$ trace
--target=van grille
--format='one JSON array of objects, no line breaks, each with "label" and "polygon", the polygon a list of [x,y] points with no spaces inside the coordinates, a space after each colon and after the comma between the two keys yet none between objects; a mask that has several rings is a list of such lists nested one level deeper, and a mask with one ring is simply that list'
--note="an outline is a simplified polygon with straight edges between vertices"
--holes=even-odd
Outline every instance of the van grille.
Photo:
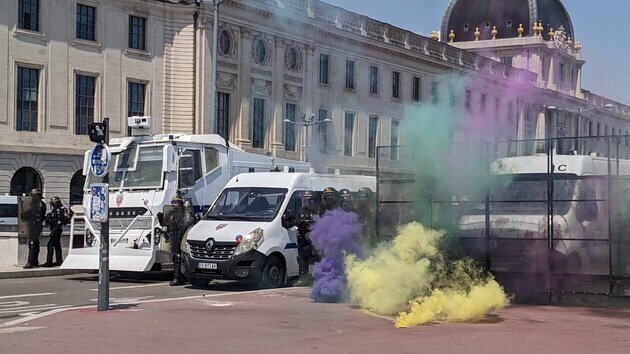
[{"label": "van grille", "polygon": [[221,261],[229,260],[233,255],[238,244],[236,243],[224,243],[216,242],[214,246],[210,252],[207,251],[206,246],[206,242],[192,241],[187,242],[189,243],[191,250],[191,254],[193,258],[202,260]]}]

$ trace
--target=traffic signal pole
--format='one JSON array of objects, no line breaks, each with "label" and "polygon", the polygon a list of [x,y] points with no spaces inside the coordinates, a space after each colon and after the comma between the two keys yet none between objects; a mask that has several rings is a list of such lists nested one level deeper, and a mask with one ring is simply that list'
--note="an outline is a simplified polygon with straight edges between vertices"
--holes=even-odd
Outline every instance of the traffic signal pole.
[{"label": "traffic signal pole", "polygon": [[[105,222],[101,222],[100,242],[99,259],[98,295],[97,311],[109,311],[109,218],[107,217]],[[103,122],[105,133],[105,137],[104,144],[109,145],[109,118],[104,118]],[[109,181],[109,175],[107,172],[102,179],[102,183],[108,185]],[[108,199],[105,203],[109,203]]]}]

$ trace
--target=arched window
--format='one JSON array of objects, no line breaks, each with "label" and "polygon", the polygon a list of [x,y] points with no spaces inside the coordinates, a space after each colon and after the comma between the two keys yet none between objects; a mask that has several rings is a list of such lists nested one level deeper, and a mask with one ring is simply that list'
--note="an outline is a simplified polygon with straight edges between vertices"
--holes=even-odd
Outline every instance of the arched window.
[{"label": "arched window", "polygon": [[231,54],[232,48],[232,39],[230,33],[226,30],[222,30],[220,33],[219,42],[220,50],[223,55],[227,56]]},{"label": "arched window", "polygon": [[267,59],[267,46],[265,42],[262,38],[258,38],[255,43],[255,59],[256,63],[261,64],[265,63]]},{"label": "arched window", "polygon": [[15,172],[11,180],[10,189],[10,195],[19,195],[26,194],[30,193],[32,189],[36,188],[42,191],[43,183],[40,175],[37,170],[30,167],[22,167]]},{"label": "arched window", "polygon": [[83,200],[83,192],[85,181],[85,177],[82,170],[78,170],[73,176],[70,182],[70,205],[74,205],[81,204]]}]

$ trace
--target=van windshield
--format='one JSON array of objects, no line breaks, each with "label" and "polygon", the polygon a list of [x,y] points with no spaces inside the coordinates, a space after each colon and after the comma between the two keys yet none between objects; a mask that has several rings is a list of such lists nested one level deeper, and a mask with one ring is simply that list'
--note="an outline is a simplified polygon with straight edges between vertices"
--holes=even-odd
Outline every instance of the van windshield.
[{"label": "van windshield", "polygon": [[[165,145],[138,146],[137,144],[131,144],[126,150],[112,157],[112,162],[109,166],[109,190],[134,189],[158,189],[162,188],[163,174],[163,158]],[[101,179],[96,177],[90,171],[86,183],[86,189],[93,183],[100,183]]]},{"label": "van windshield", "polygon": [[[501,176],[507,179],[502,183],[498,183],[491,189],[490,196],[490,210],[491,214],[536,215],[543,215],[548,212],[546,203],[548,188],[546,174],[521,174],[517,175],[509,175]],[[553,188],[554,214],[559,215],[565,215],[570,210],[571,202],[575,197],[577,181],[576,179],[577,175],[571,174],[553,174]],[[480,215],[485,214],[485,207],[482,202],[466,214],[471,214]]]},{"label": "van windshield", "polygon": [[231,220],[262,221],[269,222],[275,218],[286,196],[287,190],[275,188],[228,188],[223,191],[213,206],[204,217],[205,220]]}]

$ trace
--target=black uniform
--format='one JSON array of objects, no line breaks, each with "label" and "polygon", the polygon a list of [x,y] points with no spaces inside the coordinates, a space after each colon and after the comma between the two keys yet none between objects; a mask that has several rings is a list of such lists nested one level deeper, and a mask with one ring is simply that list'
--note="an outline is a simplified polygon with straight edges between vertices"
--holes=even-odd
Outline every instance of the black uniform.
[{"label": "black uniform", "polygon": [[315,252],[309,237],[310,228],[314,222],[313,216],[315,212],[307,206],[303,206],[300,210],[296,218],[298,251],[298,257],[300,274],[307,274],[309,269],[309,265],[314,260]]},{"label": "black uniform", "polygon": [[178,202],[178,204],[175,203],[165,211],[164,220],[165,224],[167,227],[167,232],[171,245],[172,260],[174,271],[174,275],[173,279],[170,283],[171,286],[180,285],[184,284],[184,279],[181,273],[181,243],[183,235],[185,231],[183,223],[184,219],[184,209],[182,204]]},{"label": "black uniform", "polygon": [[28,248],[29,250],[27,264],[23,267],[27,269],[40,266],[38,260],[40,248],[40,238],[46,214],[46,204],[43,202],[41,194],[32,194],[30,198],[25,198],[20,201],[22,203],[30,203],[30,205],[23,205],[21,210],[24,210],[20,216],[21,220],[28,223],[30,226],[28,229]]},{"label": "black uniform", "polygon": [[[51,203],[52,211],[46,215],[46,224],[48,224],[50,228],[50,238],[47,247],[47,258],[46,263],[42,266],[47,267],[56,265],[60,266],[63,260],[61,242],[61,237],[63,230],[63,226],[67,224],[69,220],[68,210],[62,206],[60,202],[54,202],[56,203]],[[53,253],[56,253],[56,263],[52,263]]]},{"label": "black uniform", "polygon": [[369,188],[365,187],[359,190],[355,203],[355,210],[365,225],[364,233],[366,242],[367,242],[368,246],[372,247],[376,246],[379,240],[376,228],[376,222],[375,201],[373,192]]}]

